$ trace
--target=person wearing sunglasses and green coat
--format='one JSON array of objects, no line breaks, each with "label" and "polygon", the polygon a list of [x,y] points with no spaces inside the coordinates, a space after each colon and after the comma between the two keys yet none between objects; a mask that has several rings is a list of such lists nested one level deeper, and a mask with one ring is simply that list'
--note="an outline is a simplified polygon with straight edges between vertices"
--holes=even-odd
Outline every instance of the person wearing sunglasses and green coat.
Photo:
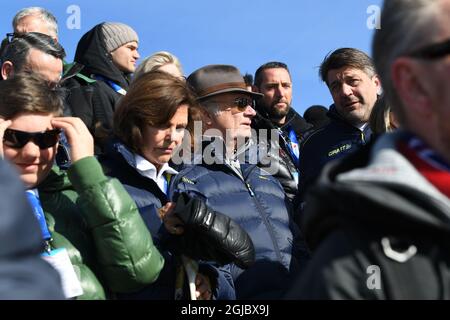
[{"label": "person wearing sunglasses and green coat", "polygon": [[[113,298],[115,294],[134,292],[156,280],[164,264],[162,256],[153,244],[152,237],[141,217],[134,202],[118,180],[106,177],[93,154],[93,139],[85,125],[79,118],[59,117],[63,106],[59,89],[50,89],[45,82],[29,74],[16,76],[0,83],[0,154],[14,165],[27,189],[27,195],[34,212],[40,223],[42,234],[42,257],[56,268],[62,276],[62,284],[66,298],[85,299],[98,299]],[[71,146],[72,164],[66,172],[54,165],[59,134],[63,130]]]}]

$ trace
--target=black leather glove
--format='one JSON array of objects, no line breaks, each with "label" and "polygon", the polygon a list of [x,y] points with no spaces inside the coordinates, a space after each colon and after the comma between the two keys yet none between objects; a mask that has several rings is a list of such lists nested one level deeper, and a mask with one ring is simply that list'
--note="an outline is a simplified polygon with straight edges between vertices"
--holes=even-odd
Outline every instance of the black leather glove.
[{"label": "black leather glove", "polygon": [[239,267],[245,269],[249,267],[254,263],[255,257],[254,247],[251,239],[245,230],[227,216],[218,212],[211,210],[201,199],[191,198],[187,194],[183,193],[179,195],[174,212],[184,223],[184,253],[198,259],[205,260],[212,260],[222,264],[234,263]]}]

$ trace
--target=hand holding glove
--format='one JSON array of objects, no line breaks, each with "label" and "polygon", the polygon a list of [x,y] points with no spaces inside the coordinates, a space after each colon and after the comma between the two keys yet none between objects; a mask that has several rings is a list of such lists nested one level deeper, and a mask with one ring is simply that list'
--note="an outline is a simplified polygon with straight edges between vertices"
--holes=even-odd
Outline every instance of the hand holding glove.
[{"label": "hand holding glove", "polygon": [[207,206],[203,200],[196,198],[190,198],[187,194],[183,193],[178,196],[174,212],[183,222],[184,226],[186,239],[185,246],[186,254],[198,259],[205,260],[212,260],[222,264],[234,263],[239,267],[245,269],[249,267],[254,263],[255,257],[254,247],[251,239],[245,230],[227,216],[221,213],[212,210]]}]

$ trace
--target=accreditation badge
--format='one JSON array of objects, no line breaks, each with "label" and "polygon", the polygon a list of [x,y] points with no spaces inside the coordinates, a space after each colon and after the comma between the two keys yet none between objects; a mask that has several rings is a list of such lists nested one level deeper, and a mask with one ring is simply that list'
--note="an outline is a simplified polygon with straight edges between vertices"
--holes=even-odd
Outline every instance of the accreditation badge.
[{"label": "accreditation badge", "polygon": [[57,270],[60,276],[62,284],[63,291],[67,299],[73,298],[79,296],[83,294],[83,290],[80,282],[76,274],[72,264],[69,257],[67,250],[64,248],[59,248],[48,252],[44,252],[42,255],[43,259],[47,261],[53,268]]}]

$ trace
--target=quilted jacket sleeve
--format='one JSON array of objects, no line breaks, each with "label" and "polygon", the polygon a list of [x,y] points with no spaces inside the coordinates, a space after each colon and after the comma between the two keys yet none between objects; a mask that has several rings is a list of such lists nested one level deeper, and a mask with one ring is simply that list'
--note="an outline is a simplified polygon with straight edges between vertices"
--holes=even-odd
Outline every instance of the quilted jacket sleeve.
[{"label": "quilted jacket sleeve", "polygon": [[94,238],[99,266],[110,290],[123,293],[136,291],[153,282],[157,279],[164,263],[164,259],[153,243],[152,237],[140,215],[135,203],[118,180],[109,178],[105,176],[98,161],[93,157],[87,157],[76,162],[68,169],[68,176],[79,196],[77,203],[86,222]]}]

